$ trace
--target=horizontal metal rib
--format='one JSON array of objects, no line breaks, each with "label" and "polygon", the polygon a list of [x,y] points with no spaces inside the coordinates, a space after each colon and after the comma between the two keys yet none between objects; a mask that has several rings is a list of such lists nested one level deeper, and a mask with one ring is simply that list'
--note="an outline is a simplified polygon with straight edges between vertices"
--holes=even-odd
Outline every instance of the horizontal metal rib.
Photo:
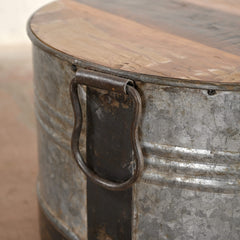
[{"label": "horizontal metal rib", "polygon": [[239,180],[234,180],[232,179],[226,180],[207,178],[195,176],[179,175],[176,174],[172,175],[167,174],[157,171],[154,169],[149,169],[149,168],[144,172],[143,179],[144,181],[148,183],[152,183],[162,185],[174,187],[191,189],[196,190],[214,192],[231,193],[240,191],[239,182]]},{"label": "horizontal metal rib", "polygon": [[[71,148],[70,144],[71,140],[71,134],[73,123],[71,125],[69,124],[65,125],[62,118],[60,119],[63,121],[59,121],[58,116],[61,114],[54,110],[55,114],[53,114],[47,111],[46,110],[42,105],[43,102],[36,100],[35,99],[35,103],[36,109],[35,114],[40,127],[49,137],[53,142],[62,148],[62,150],[66,152],[71,156]],[[85,146],[85,129],[83,126],[83,130],[81,136],[80,142],[81,146]],[[80,147],[84,155],[86,151],[84,147]]]},{"label": "horizontal metal rib", "polygon": [[50,138],[57,144],[64,149],[69,152],[71,152],[70,145],[70,138],[69,141],[65,139],[58,134],[55,127],[54,130],[52,127],[47,124],[38,112],[36,112],[36,117],[38,122],[41,127],[42,131],[43,129],[45,133],[47,133]]},{"label": "horizontal metal rib", "polygon": [[[192,161],[176,159],[173,160],[168,158],[162,158],[158,156],[150,156],[145,158],[145,162],[148,166],[152,168],[156,168],[163,171],[168,171],[181,173],[185,174],[206,175],[212,175],[210,176],[217,175],[223,177],[226,175],[227,177],[231,175],[234,176],[234,175],[238,177],[240,176],[240,163],[236,164],[216,164],[208,162],[204,163],[196,163],[196,161]],[[217,163],[217,158],[216,161]]]},{"label": "horizontal metal rib", "polygon": [[221,152],[223,151],[213,152],[207,150],[195,149],[190,149],[179,147],[162,145],[144,142],[143,147],[145,150],[145,157],[146,169],[143,176],[144,181],[151,183],[177,187],[208,191],[227,192],[240,191],[240,162],[239,153]]},{"label": "horizontal metal rib", "polygon": [[40,105],[43,110],[48,114],[50,114],[55,117],[64,122],[70,126],[73,126],[73,118],[69,117],[71,116],[63,115],[65,114],[59,112],[56,108],[53,107],[47,102],[42,98],[39,96],[41,96],[35,89],[35,96],[37,96],[37,98],[35,98],[35,104],[36,102],[39,107]]},{"label": "horizontal metal rib", "polygon": [[238,152],[217,151],[213,151],[202,149],[194,149],[182,147],[177,146],[163,145],[156,143],[144,142],[143,141],[142,146],[144,149],[145,153],[150,154],[161,156],[172,157],[176,157],[185,159],[189,159],[193,160],[206,162],[206,159],[216,161],[217,159],[220,163],[222,160],[225,164],[227,159],[228,161],[226,162],[232,161],[238,163],[240,163],[240,153]]},{"label": "horizontal metal rib", "polygon": [[[144,157],[146,166],[144,171],[143,180],[149,183],[171,186],[175,186],[183,188],[190,188],[198,190],[211,191],[225,192],[240,191],[240,154],[236,152],[226,152],[220,151],[216,152],[212,152],[208,150],[200,149],[192,149],[175,146],[168,146],[155,143],[143,142],[142,147],[144,151]],[[69,124],[65,125],[63,121],[68,118],[61,118],[61,122],[58,118],[60,114],[46,108],[46,106],[43,107],[43,101],[36,101],[37,110],[36,115],[39,123],[43,130],[49,135],[52,140],[70,154],[70,149],[71,125]],[[85,139],[85,135],[83,135],[81,140]]]}]

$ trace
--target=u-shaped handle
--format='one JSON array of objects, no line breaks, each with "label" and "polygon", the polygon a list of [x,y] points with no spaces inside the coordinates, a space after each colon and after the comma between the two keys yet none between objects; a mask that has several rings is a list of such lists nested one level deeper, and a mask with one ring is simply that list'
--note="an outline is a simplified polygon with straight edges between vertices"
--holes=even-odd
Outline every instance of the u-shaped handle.
[{"label": "u-shaped handle", "polygon": [[[132,186],[141,175],[144,167],[144,163],[143,156],[139,141],[138,132],[138,128],[142,111],[142,107],[141,98],[132,81],[130,80],[118,77],[87,70],[82,70],[77,72],[76,71],[76,76],[72,80],[70,86],[70,92],[71,98],[74,114],[74,126],[72,134],[71,145],[72,152],[75,159],[78,165],[83,172],[88,176],[90,180],[99,185],[105,188],[110,190],[117,191],[124,190]],[[78,90],[78,85],[85,85],[101,89],[104,89],[129,95],[133,99],[134,103],[134,118],[131,127],[131,141],[134,153],[135,161],[136,162],[134,171],[132,175],[129,179],[124,182],[119,183],[115,182],[99,177],[93,170],[88,167],[83,158],[80,152],[79,147],[79,139],[82,127],[82,114],[81,105],[79,101]]]}]

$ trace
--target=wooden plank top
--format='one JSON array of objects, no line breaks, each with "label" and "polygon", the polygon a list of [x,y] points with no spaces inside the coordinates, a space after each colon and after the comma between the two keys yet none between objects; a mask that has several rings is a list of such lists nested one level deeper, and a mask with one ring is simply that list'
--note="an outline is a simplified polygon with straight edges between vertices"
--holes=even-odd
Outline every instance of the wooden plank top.
[{"label": "wooden plank top", "polygon": [[32,33],[45,44],[59,51],[72,56],[77,59],[84,60],[114,69],[124,70],[133,72],[158,76],[190,80],[196,80],[208,83],[230,84],[240,84],[240,1],[234,0],[225,1],[221,0],[130,0],[113,1],[81,0],[76,1],[68,0],[59,0],[43,7],[34,14],[30,23]]}]

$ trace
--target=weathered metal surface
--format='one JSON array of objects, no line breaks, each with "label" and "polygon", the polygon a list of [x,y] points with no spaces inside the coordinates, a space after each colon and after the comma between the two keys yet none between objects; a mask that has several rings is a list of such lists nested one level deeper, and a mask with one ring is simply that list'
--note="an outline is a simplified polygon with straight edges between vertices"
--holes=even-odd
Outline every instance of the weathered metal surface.
[{"label": "weathered metal surface", "polygon": [[[70,65],[36,48],[33,49],[34,71],[35,97],[36,114],[38,122],[38,139],[39,161],[39,174],[38,178],[39,186],[39,191],[42,197],[47,204],[53,215],[68,227],[69,231],[73,232],[81,239],[87,239],[87,225],[86,202],[86,183],[85,176],[79,170],[77,165],[72,157],[70,144],[71,142],[71,134],[73,127],[73,115],[70,97],[69,96],[69,84],[74,74],[71,70]],[[80,142],[81,146],[85,145],[86,128],[83,126]],[[81,106],[85,109],[84,91],[82,91],[81,98]],[[85,152],[84,146],[80,151]]]},{"label": "weathered metal surface", "polygon": [[151,185],[144,183],[142,183],[137,186],[136,208],[138,209],[138,220],[135,231],[136,233],[136,239],[140,240],[147,239],[180,240],[184,239],[188,240],[192,239],[197,240],[223,240],[227,239],[236,240],[240,237],[239,227],[240,215],[239,217],[240,207],[240,198],[239,194],[227,194],[208,192],[195,191],[179,188],[181,187],[160,187],[157,185]]},{"label": "weathered metal surface", "polygon": [[[198,239],[205,240],[224,239],[238,240],[240,236],[239,222],[240,218],[240,187],[239,183],[240,151],[240,91],[217,91],[213,94],[206,90],[180,87],[164,86],[148,83],[136,82],[140,92],[143,103],[143,115],[140,130],[141,145],[144,152],[145,168],[142,179],[134,186],[133,195],[133,208],[132,239],[141,240],[152,239],[183,240]],[[73,123],[73,115],[68,90],[69,83],[74,74],[71,70],[71,63],[57,58],[35,47],[34,52],[36,104],[39,130],[39,148],[40,170],[39,174],[40,190],[42,196],[55,216],[68,226],[80,239],[87,239],[87,225],[86,186],[85,177],[81,174],[70,153],[70,140]],[[85,92],[81,88],[81,103],[84,107]],[[84,128],[80,143],[80,147],[84,145]],[[199,88],[198,83],[194,87]],[[82,151],[86,150],[83,146]]]},{"label": "weathered metal surface", "polygon": [[78,236],[73,233],[69,228],[69,227],[66,223],[62,222],[60,218],[56,217],[52,211],[49,207],[46,201],[43,199],[39,190],[39,186],[37,187],[37,191],[39,206],[39,217],[40,229],[41,239],[48,240],[53,240],[51,239],[58,240],[70,240],[68,239],[75,240],[80,240]]},{"label": "weathered metal surface", "polygon": [[[132,185],[142,174],[144,163],[142,152],[139,142],[138,131],[140,119],[141,117],[142,107],[140,95],[133,85],[133,82],[127,79],[116,77],[81,69],[75,73],[76,75],[71,82],[70,87],[70,92],[73,108],[75,121],[72,136],[71,145],[73,154],[76,161],[80,168],[91,181],[109,190],[118,191],[124,190],[132,186]],[[125,131],[127,123],[132,127],[128,137],[130,138],[135,160],[133,164],[134,166],[132,175],[128,179],[124,179],[120,182],[112,181],[108,179],[100,177],[97,173],[86,164],[79,150],[79,139],[83,123],[81,105],[79,101],[78,90],[78,86],[79,84],[106,90],[120,94],[128,95],[128,98],[132,99],[134,104],[133,109],[134,109],[132,122],[128,121],[125,124],[122,117],[126,114],[131,114],[131,112],[123,112],[123,114],[118,113],[117,110],[121,110],[123,103],[127,109],[128,106],[117,99],[106,96],[104,98],[106,103],[110,104],[110,108],[106,110],[107,104],[103,108],[94,106],[94,110],[100,114],[96,113],[96,117],[101,121],[108,122],[107,116],[102,116],[105,110],[116,120],[116,112],[119,120],[114,128],[120,128],[122,125],[122,133],[114,134],[114,131],[109,131],[109,135],[106,135],[105,138],[116,139],[118,136],[120,141],[121,141]],[[103,129],[104,133],[109,129],[109,122],[105,127],[105,122],[99,130]],[[88,116],[87,118],[88,126],[94,129],[94,123],[89,123]],[[115,100],[114,111],[113,110],[110,103]],[[121,146],[121,150],[124,152],[126,146]],[[90,114],[90,118],[94,118],[94,112]],[[100,140],[100,147],[105,147],[101,144],[103,136]],[[120,143],[112,144],[116,148]],[[116,161],[118,161],[112,157],[109,158]],[[100,133],[95,131],[95,135]],[[96,105],[96,99],[93,105]],[[87,146],[91,143],[87,142]],[[89,100],[92,97],[88,97]],[[125,160],[120,158],[121,160]]]},{"label": "weathered metal surface", "polygon": [[[87,88],[87,162],[90,168],[94,170],[100,177],[116,182],[122,182],[130,178],[134,169],[134,158],[131,141],[131,125],[134,115],[134,104],[132,100],[129,96],[91,88]],[[87,183],[88,240],[111,240],[120,239],[131,240],[132,208],[132,191],[131,187],[123,191],[117,191],[107,190],[93,183],[89,180]]]},{"label": "weathered metal surface", "polygon": [[140,86],[144,103],[144,113],[142,125],[142,146],[144,150],[146,168],[141,182],[136,185],[134,196],[135,214],[136,214],[134,228],[136,240],[154,239],[183,240],[195,239],[208,240],[240,239],[239,223],[240,219],[240,185],[239,181],[240,153],[240,92],[218,92],[214,95],[209,95],[208,91],[191,89],[185,89],[159,86],[148,84]]}]

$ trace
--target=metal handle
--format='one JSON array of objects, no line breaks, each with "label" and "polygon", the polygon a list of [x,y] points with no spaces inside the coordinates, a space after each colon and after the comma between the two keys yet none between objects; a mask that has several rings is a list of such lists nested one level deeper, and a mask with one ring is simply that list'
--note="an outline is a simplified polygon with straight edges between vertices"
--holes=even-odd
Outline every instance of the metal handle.
[{"label": "metal handle", "polygon": [[[86,70],[82,70],[76,73],[76,77],[72,79],[70,86],[70,91],[71,99],[75,117],[74,126],[72,134],[71,145],[73,155],[77,163],[80,168],[89,178],[91,180],[97,184],[107,189],[115,191],[124,190],[130,187],[138,178],[141,174],[143,170],[144,164],[143,156],[139,141],[138,132],[138,128],[142,111],[142,107],[141,98],[138,92],[133,85],[133,82],[130,80],[105,74],[95,72]],[[98,176],[94,171],[89,168],[83,159],[79,149],[79,139],[81,131],[82,125],[82,112],[78,94],[78,86],[79,84],[112,91],[127,94],[132,98],[135,104],[134,113],[134,119],[131,126],[131,140],[135,158],[136,163],[135,168],[133,174],[129,179],[124,182],[119,183],[104,179]]]}]

